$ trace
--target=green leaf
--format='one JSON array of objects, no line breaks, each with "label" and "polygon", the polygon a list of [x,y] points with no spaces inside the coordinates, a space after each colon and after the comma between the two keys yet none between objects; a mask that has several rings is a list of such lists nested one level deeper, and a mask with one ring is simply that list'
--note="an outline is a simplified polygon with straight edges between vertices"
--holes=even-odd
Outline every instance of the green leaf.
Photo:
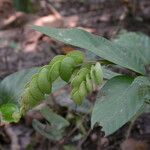
[{"label": "green leaf", "polygon": [[92,52],[87,50],[85,52],[85,57],[86,59],[95,61],[95,60],[100,58],[96,56],[98,55],[96,55]]},{"label": "green leaf", "polygon": [[75,68],[75,63],[73,59],[74,58],[69,57],[65,57],[61,62],[59,73],[60,73],[60,77],[65,81],[68,82],[73,72],[74,66]]},{"label": "green leaf", "polygon": [[50,124],[58,129],[61,129],[65,127],[69,126],[69,122],[65,119],[59,115],[53,112],[52,111],[47,105],[46,107],[44,107],[41,111],[41,112],[43,116]]},{"label": "green leaf", "polygon": [[15,104],[18,104],[18,100],[20,96],[21,93],[23,92],[25,84],[30,80],[32,75],[36,73],[38,70],[38,68],[32,68],[30,69],[25,69],[12,74],[3,79],[0,84],[0,105],[5,104],[9,102],[11,102]]},{"label": "green leaf", "polygon": [[122,34],[121,34],[117,37],[118,38],[114,40],[115,43],[124,47],[129,51],[133,51],[135,53],[135,57],[136,57],[140,56],[142,60],[143,63],[144,61],[144,65],[146,65],[150,64],[150,38],[148,36],[141,33],[127,32]]},{"label": "green leaf", "polygon": [[104,76],[105,79],[110,79],[121,74],[114,72],[103,66],[102,69]]},{"label": "green leaf", "polygon": [[20,71],[19,71],[8,76],[1,81],[0,86],[0,114],[2,115],[1,122],[10,122],[17,121],[13,115],[14,112],[18,113],[19,108],[19,104],[20,96],[24,89],[25,84],[30,80],[32,75],[38,71],[38,68],[31,68],[33,69],[28,69]]},{"label": "green leaf", "polygon": [[19,111],[16,105],[11,103],[9,103],[2,105],[0,108],[0,115],[3,123],[4,122],[10,122],[15,121],[13,120],[18,121],[14,119],[16,118],[11,117],[13,116],[11,115],[15,113],[15,112],[19,112]]},{"label": "green leaf", "polygon": [[32,0],[13,0],[13,4],[16,10],[18,11],[27,12],[25,13],[32,12],[32,8],[33,10],[32,6],[33,8],[31,1]]},{"label": "green leaf", "polygon": [[[13,114],[18,113],[20,106],[21,95],[24,90],[25,85],[29,82],[33,74],[37,73],[39,70],[39,68],[32,68],[30,69],[25,69],[12,74],[3,79],[0,83],[0,115],[2,116],[0,121],[3,122],[17,122],[19,118],[18,117],[20,116],[13,116]],[[54,84],[52,90],[53,92],[64,86],[66,83],[62,81],[61,82],[59,78]],[[11,116],[9,117],[8,118],[8,113]],[[16,117],[18,118],[15,118]]]},{"label": "green leaf", "polygon": [[71,59],[72,57],[75,62],[77,64],[75,65],[80,64],[83,62],[85,55],[84,57],[84,53],[78,50],[74,50],[74,51],[68,53],[67,56],[71,57]]},{"label": "green leaf", "polygon": [[51,125],[45,124],[44,124],[40,122],[39,121],[34,119],[32,123],[33,128],[42,135],[48,138],[49,139],[56,141],[54,140],[60,140],[62,137],[62,132],[60,130],[56,130],[56,128],[54,127],[49,126]]},{"label": "green leaf", "polygon": [[69,127],[69,122],[65,119],[57,114],[51,111],[49,107],[45,106],[47,107],[44,107],[41,111],[41,112],[43,116],[49,123],[50,124],[43,124],[36,120],[33,120],[32,126],[33,124],[34,129],[42,135],[52,140],[58,140],[62,138],[63,136],[64,130],[68,125]]},{"label": "green leaf", "polygon": [[119,65],[124,67],[135,71],[141,74],[144,74],[145,72],[143,63],[140,57],[137,57],[135,62],[135,56],[134,54],[135,52],[131,50],[129,54],[128,51],[126,48],[112,42],[102,37],[91,34],[83,30],[78,28],[64,29],[60,29],[44,27],[36,26],[32,26],[32,28],[59,41],[88,50],[92,52],[98,56],[102,57],[104,59]]},{"label": "green leaf", "polygon": [[133,80],[133,78],[125,76],[117,76],[113,78],[112,78],[106,83],[99,94],[103,95],[101,97],[97,97],[97,100],[92,113],[91,123],[93,128],[95,123],[99,123],[102,126],[105,133],[107,135],[114,133],[117,129],[124,125],[127,122],[142,108],[146,99],[146,95],[150,92],[149,88],[150,84],[150,81],[145,77],[140,76]]}]

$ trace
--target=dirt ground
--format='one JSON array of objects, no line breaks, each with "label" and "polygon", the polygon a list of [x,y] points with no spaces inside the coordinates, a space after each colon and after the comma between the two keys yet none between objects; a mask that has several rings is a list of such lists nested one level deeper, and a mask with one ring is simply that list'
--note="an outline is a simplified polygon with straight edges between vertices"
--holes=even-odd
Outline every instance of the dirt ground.
[{"label": "dirt ground", "polygon": [[[35,24],[35,25],[64,28],[69,27],[82,27],[86,30],[93,33],[104,37],[110,39],[116,36],[118,32],[122,30],[142,32],[150,36],[150,0],[109,0],[111,1],[103,0],[38,0],[34,1],[36,13],[29,14],[15,11],[13,6],[11,0],[0,0],[0,79],[2,79],[8,75],[19,70],[36,66],[41,66],[48,63],[56,54],[63,54],[73,49],[72,47],[63,44],[55,41],[39,33],[32,30],[30,25]],[[148,144],[150,144],[150,114],[144,114],[139,118],[137,119],[131,131],[130,139],[125,140],[125,135],[128,128],[129,124],[125,125],[114,134],[106,138],[102,138],[102,134],[98,134],[99,129],[95,129],[95,131],[90,131],[86,138],[82,144],[82,149],[89,150],[120,150],[118,149],[127,150],[148,150]],[[31,113],[21,120],[19,124],[8,125],[0,127],[0,149],[5,150],[25,150],[23,149],[30,150],[34,149],[41,150],[53,150],[62,149],[60,146],[71,144],[68,138],[62,145],[61,141],[54,142],[47,139],[35,132],[32,127],[31,122],[34,117],[40,118],[41,116],[38,114]],[[78,133],[78,130],[69,137],[72,138]],[[72,143],[76,149],[79,149],[74,145],[78,145],[79,141],[76,143]],[[86,121],[88,123],[89,116],[88,115]],[[72,150],[73,148],[67,149]],[[72,126],[70,130],[72,131]]]}]

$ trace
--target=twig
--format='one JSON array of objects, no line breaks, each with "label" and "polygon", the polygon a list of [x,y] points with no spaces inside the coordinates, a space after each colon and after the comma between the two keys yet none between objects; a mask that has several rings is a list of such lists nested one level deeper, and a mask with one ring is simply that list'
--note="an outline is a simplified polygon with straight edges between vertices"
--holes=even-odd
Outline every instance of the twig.
[{"label": "twig", "polygon": [[81,140],[78,145],[78,150],[82,150],[82,144],[86,141],[87,137],[91,134],[92,129],[90,129],[87,134],[86,137]]},{"label": "twig", "polygon": [[5,125],[5,130],[8,136],[10,137],[11,141],[11,150],[20,150],[20,147],[18,142],[18,138],[14,131],[13,130],[10,125]]},{"label": "twig", "polygon": [[46,0],[47,4],[48,7],[53,14],[58,18],[62,19],[62,15],[54,8],[49,0]]},{"label": "twig", "polygon": [[91,109],[89,109],[89,110],[83,117],[80,123],[72,129],[70,133],[65,137],[64,138],[62,143],[61,144],[61,145],[65,143],[65,140],[66,142],[68,138],[81,126],[85,119],[89,114],[91,111]]}]

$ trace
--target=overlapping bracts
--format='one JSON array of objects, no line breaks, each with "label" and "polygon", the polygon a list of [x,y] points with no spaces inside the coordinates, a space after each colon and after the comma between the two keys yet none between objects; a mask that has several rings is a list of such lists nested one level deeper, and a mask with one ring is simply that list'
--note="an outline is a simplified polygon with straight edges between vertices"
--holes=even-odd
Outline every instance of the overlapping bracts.
[{"label": "overlapping bracts", "polygon": [[87,67],[83,67],[84,58],[84,54],[80,51],[75,50],[71,52],[66,55],[59,55],[53,58],[48,65],[43,66],[37,73],[33,75],[30,82],[26,84],[25,89],[21,97],[21,108],[20,110],[23,114],[28,110],[36,105],[42,100],[44,99],[45,94],[50,94],[51,92],[52,87],[52,83],[59,77],[63,80],[67,82],[71,82],[72,91],[71,93],[71,97],[73,101],[77,104],[81,104],[83,100],[83,99],[87,94],[93,90],[93,84],[99,84],[102,82],[103,76],[101,68],[101,64],[97,63],[95,65],[91,65]]}]

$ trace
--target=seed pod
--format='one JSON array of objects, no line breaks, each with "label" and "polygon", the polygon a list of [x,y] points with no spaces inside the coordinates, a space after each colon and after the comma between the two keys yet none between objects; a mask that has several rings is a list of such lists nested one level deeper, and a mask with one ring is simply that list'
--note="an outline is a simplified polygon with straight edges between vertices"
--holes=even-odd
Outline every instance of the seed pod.
[{"label": "seed pod", "polygon": [[83,80],[82,76],[78,75],[72,79],[71,84],[72,87],[79,87],[79,86]]},{"label": "seed pod", "polygon": [[59,73],[60,73],[60,77],[65,81],[68,82],[73,72],[75,65],[75,64],[74,60],[70,57],[65,57],[61,62]]},{"label": "seed pod", "polygon": [[81,64],[83,62],[84,58],[84,56],[82,52],[77,50],[76,50],[74,51],[73,51],[67,54],[67,56],[72,57],[74,60],[76,64]]},{"label": "seed pod", "polygon": [[99,62],[98,61],[94,67],[95,69],[94,70],[95,80],[98,85],[101,83],[102,83],[103,79],[103,74],[101,66]]},{"label": "seed pod", "polygon": [[38,84],[39,88],[42,93],[49,94],[51,91],[51,84],[48,80],[48,70],[45,68],[43,68],[39,73],[37,83],[38,81]]},{"label": "seed pod", "polygon": [[80,75],[84,77],[85,79],[85,75],[89,73],[90,70],[84,67],[85,68],[81,68],[78,73]]},{"label": "seed pod", "polygon": [[86,86],[86,82],[85,81],[81,81],[83,82],[81,83],[79,89],[79,93],[80,97],[85,97],[88,93]]},{"label": "seed pod", "polygon": [[70,94],[71,98],[72,96],[72,94],[73,96],[75,92],[78,91],[78,88],[73,88]]},{"label": "seed pod", "polygon": [[59,76],[59,75],[60,61],[58,61],[54,63],[51,67],[48,73],[48,79],[52,82],[54,82]]},{"label": "seed pod", "polygon": [[92,65],[91,68],[90,73],[90,77],[94,85],[95,81],[95,77],[96,79],[94,72],[94,65]]},{"label": "seed pod", "polygon": [[82,101],[83,98],[81,97],[78,91],[77,91],[71,96],[73,97],[71,97],[76,104],[81,105]]},{"label": "seed pod", "polygon": [[67,56],[64,55],[59,55],[55,56],[50,62],[49,65],[53,65],[54,63],[59,61],[59,62],[63,61],[61,60]]},{"label": "seed pod", "polygon": [[93,84],[90,78],[90,74],[87,74],[86,77],[86,83],[85,81],[86,87],[88,92],[91,92],[93,88]]},{"label": "seed pod", "polygon": [[22,96],[21,107],[25,109],[22,110],[25,111],[31,108],[36,104],[37,104],[37,101],[31,94],[29,87],[27,88],[26,88]]},{"label": "seed pod", "polygon": [[72,75],[71,76],[70,81],[71,81],[76,77],[78,72],[79,72],[80,68],[75,68],[73,71]]},{"label": "seed pod", "polygon": [[82,69],[78,71],[77,75],[73,80],[72,78],[71,85],[73,87],[79,87],[79,86],[81,83],[85,78],[86,74],[90,73],[88,72],[90,71],[86,68],[80,68]]},{"label": "seed pod", "polygon": [[63,55],[57,55],[59,56],[55,56],[50,62],[47,68],[48,68],[49,72],[48,73],[48,78],[50,82],[54,82],[59,76],[59,72],[60,64],[64,57],[65,59],[65,56]]},{"label": "seed pod", "polygon": [[44,98],[44,95],[40,90],[38,86],[37,81],[38,75],[36,75],[35,77],[34,75],[34,79],[33,77],[29,85],[30,91],[32,92],[32,96],[35,97],[33,98],[39,100]]}]

